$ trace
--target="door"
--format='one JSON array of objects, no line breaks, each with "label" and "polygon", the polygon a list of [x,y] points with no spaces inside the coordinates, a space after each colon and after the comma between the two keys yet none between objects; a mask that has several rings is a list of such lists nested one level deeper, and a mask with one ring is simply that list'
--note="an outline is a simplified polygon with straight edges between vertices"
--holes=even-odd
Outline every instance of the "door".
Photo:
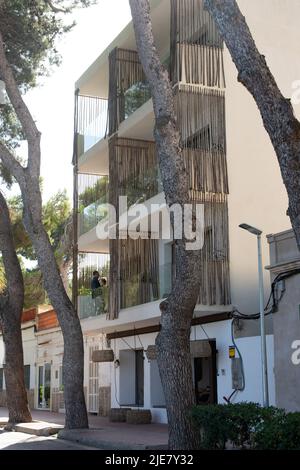
[{"label": "door", "polygon": [[50,409],[51,389],[51,363],[46,363],[39,366],[38,375],[38,408],[43,409]]},{"label": "door", "polygon": [[216,358],[216,344],[215,340],[210,340],[211,354],[209,357],[194,357],[193,361],[194,377],[195,392],[196,398],[196,402],[198,405],[205,404],[212,404],[217,403],[217,381]]},{"label": "door", "polygon": [[93,351],[98,350],[98,346],[93,346],[89,348],[89,376],[88,399],[88,411],[91,413],[99,413],[99,383],[98,364],[97,362],[93,362],[92,357]]},{"label": "door", "polygon": [[136,350],[135,353],[135,360],[136,382],[136,405],[139,406],[143,406],[144,404],[144,354],[143,350]]}]

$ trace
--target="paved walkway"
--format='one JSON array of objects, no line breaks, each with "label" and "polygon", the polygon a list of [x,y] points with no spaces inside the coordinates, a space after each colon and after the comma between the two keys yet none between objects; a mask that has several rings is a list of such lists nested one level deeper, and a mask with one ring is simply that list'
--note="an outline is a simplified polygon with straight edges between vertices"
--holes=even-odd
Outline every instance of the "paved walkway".
[{"label": "paved walkway", "polygon": [[[168,439],[167,430],[167,425],[163,424],[133,425],[125,423],[110,423],[108,418],[90,415],[89,420],[90,429],[82,430],[64,430],[59,432],[59,437],[82,445],[104,449],[116,449],[120,450],[131,449],[149,449],[166,448]],[[46,411],[34,410],[32,412],[33,421],[34,420],[54,423],[64,425],[64,415],[60,413],[55,413]],[[0,420],[8,416],[7,409],[0,407]]]},{"label": "paved walkway", "polygon": [[55,450],[53,451],[60,450],[97,450],[97,449],[81,445],[77,443],[59,439],[55,436],[44,437],[31,435],[20,432],[6,432],[0,430],[0,451],[7,450]]}]

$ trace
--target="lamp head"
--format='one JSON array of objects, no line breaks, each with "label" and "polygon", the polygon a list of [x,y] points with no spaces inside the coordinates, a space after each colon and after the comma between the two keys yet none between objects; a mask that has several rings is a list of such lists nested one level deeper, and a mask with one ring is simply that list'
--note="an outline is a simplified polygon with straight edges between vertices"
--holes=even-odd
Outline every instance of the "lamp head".
[{"label": "lamp head", "polygon": [[257,236],[261,235],[262,233],[262,231],[248,224],[244,223],[243,223],[238,226],[243,229],[244,229],[253,234]]}]

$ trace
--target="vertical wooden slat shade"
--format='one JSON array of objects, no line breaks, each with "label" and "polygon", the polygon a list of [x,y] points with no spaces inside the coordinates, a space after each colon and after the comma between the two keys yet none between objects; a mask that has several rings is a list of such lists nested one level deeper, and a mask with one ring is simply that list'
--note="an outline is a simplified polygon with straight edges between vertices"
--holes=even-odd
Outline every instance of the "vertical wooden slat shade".
[{"label": "vertical wooden slat shade", "polygon": [[[205,242],[201,254],[199,296],[198,302],[205,305],[230,304],[228,221],[227,196],[229,192],[226,156],[225,97],[225,80],[223,62],[223,44],[214,22],[207,11],[203,7],[203,0],[171,0],[171,28],[170,75],[173,82],[178,125],[181,136],[182,154],[189,176],[190,203],[204,203],[205,231]],[[120,124],[126,117],[126,92],[140,82],[146,82],[137,52],[124,49],[114,49],[109,56],[109,134],[111,138],[109,144],[110,170],[110,203],[117,206],[119,195],[128,195],[130,204],[148,199],[158,192],[157,161],[154,142],[120,138],[116,134]],[[124,239],[110,240],[111,265],[110,280],[110,303],[109,312],[110,318],[117,318],[120,308],[149,301],[159,297],[158,252],[158,240]]]},{"label": "vertical wooden slat shade", "polygon": [[[117,240],[110,240],[111,265],[110,276],[110,297],[109,314],[110,318],[117,318],[120,309],[147,302],[159,297],[158,288],[158,241],[149,239],[120,239],[117,232]],[[155,143],[150,141],[120,138],[115,134],[109,141],[110,182],[109,201],[118,209],[118,202],[119,196],[128,196],[128,207],[138,201],[146,200],[158,193],[158,170]],[[117,209],[117,219],[119,214]]]},{"label": "vertical wooden slat shade", "polygon": [[[120,124],[125,118],[126,114],[125,103],[125,93],[134,85],[138,83],[146,83],[146,81],[142,66],[139,60],[138,53],[134,50],[116,48],[109,54],[109,134],[110,136],[117,132]],[[144,91],[146,94],[146,87]]]},{"label": "vertical wooden slat shade", "polygon": [[203,7],[203,0],[171,0],[171,36],[170,40],[171,46],[170,76],[173,83],[182,82],[193,84],[202,84],[206,86],[224,88],[225,86],[225,81],[222,50],[223,44],[215,24],[208,12]]},{"label": "vertical wooden slat shade", "polygon": [[184,162],[188,172],[190,188],[197,191],[228,193],[228,184],[226,154],[225,109],[225,97],[223,91],[212,89],[202,88],[192,85],[181,84],[177,87],[176,98],[176,103],[179,131],[180,131]]},{"label": "vertical wooden slat shade", "polygon": [[190,201],[194,204],[199,203],[204,204],[205,231],[204,244],[201,254],[201,260],[199,268],[201,272],[198,303],[206,305],[230,304],[230,293],[229,256],[227,195],[229,191],[226,156],[225,93],[225,79],[223,63],[223,44],[213,20],[203,6],[203,0],[171,0],[171,47],[170,76],[175,86],[176,108],[179,129],[181,137],[182,153],[189,177]]}]

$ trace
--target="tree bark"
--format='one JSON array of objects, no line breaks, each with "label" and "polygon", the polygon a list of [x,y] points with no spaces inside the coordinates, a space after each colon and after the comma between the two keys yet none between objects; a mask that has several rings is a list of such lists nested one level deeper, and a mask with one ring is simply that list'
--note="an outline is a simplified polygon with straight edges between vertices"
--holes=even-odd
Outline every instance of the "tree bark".
[{"label": "tree bark", "polygon": [[23,310],[24,290],[24,286],[22,273],[15,249],[14,245],[8,208],[4,197],[0,191],[0,250],[2,254],[7,284],[6,292],[1,295],[0,312],[0,319],[5,349],[5,358],[4,371],[6,387],[6,398],[9,415],[9,424],[13,424],[23,422],[31,422],[32,420],[28,405],[27,395],[25,385],[23,351],[21,325],[21,319]]},{"label": "tree bark", "polygon": [[25,187],[21,187],[24,207],[23,219],[25,227],[33,244],[38,261],[39,266],[43,274],[43,279],[46,291],[55,310],[61,327],[64,340],[63,373],[64,395],[66,410],[66,421],[65,426],[68,428],[88,428],[88,423],[87,414],[83,389],[83,383],[84,367],[83,360],[84,356],[83,337],[79,318],[64,288],[62,279],[49,238],[41,221],[41,212],[42,204],[39,192],[39,182],[28,178]]},{"label": "tree bark", "polygon": [[[171,293],[166,300],[161,303],[161,330],[156,339],[160,375],[165,396],[169,427],[169,449],[189,450],[198,448],[199,442],[198,430],[193,428],[189,414],[190,410],[195,403],[195,395],[193,387],[190,347],[190,336],[191,322],[198,295],[199,285],[199,271],[200,251],[186,251],[186,244],[187,239],[176,240],[176,278],[173,284]],[[188,181],[187,173],[184,166],[173,100],[172,89],[167,72],[161,63],[155,46],[150,15],[149,0],[130,0],[130,4],[138,52],[143,69],[151,90],[155,117],[155,126],[154,133],[158,155],[160,169],[167,205],[178,204],[183,208],[185,204],[189,202]]]},{"label": "tree bark", "polygon": [[205,0],[205,5],[215,21],[220,33],[224,40],[238,71],[238,79],[252,95],[258,107],[266,130],[270,138],[277,157],[285,187],[287,191],[289,202],[288,214],[294,231],[299,249],[300,249],[300,123],[295,117],[290,99],[285,98],[280,91],[263,55],[259,53],[246,21],[237,4],[236,0]]},{"label": "tree bark", "polygon": [[25,228],[28,233],[35,251],[40,269],[42,273],[46,290],[57,315],[64,339],[63,375],[66,416],[65,427],[70,428],[88,428],[88,420],[83,387],[84,365],[83,337],[79,318],[65,290],[50,241],[42,222],[42,201],[40,189],[40,141],[41,135],[22,97],[15,80],[11,67],[7,60],[2,36],[0,32],[0,71],[1,79],[5,82],[7,94],[20,122],[28,144],[28,165],[24,168],[4,144],[0,142],[0,157],[4,165],[16,179],[21,190],[23,205],[23,220]]}]

